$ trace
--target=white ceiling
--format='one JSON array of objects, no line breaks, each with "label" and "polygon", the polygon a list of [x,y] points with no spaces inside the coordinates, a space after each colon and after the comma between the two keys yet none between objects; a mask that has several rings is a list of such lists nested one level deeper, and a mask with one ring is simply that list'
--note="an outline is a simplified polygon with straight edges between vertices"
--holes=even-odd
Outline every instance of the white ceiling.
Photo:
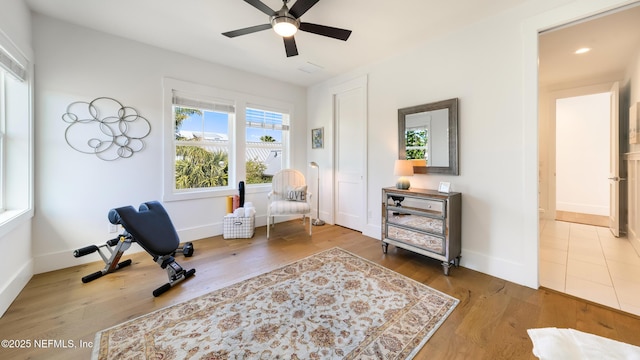
[{"label": "white ceiling", "polygon": [[[347,42],[303,32],[299,32],[295,35],[299,56],[286,58],[283,42],[271,29],[230,39],[220,33],[269,22],[268,16],[241,0],[24,0],[32,10],[61,20],[217,63],[303,86],[308,86],[419,45],[436,37],[520,4],[527,0],[462,0],[452,1],[430,0],[381,1],[363,0],[321,0],[301,17],[302,21],[348,29],[354,31]],[[640,46],[640,5],[632,9],[597,18],[543,34],[540,43],[540,78],[541,86],[612,74],[622,75],[633,54]],[[275,11],[282,7],[282,0],[261,0]],[[574,55],[573,50],[584,46],[592,47],[592,52],[581,56]],[[299,69],[309,68],[311,64],[321,67],[315,73],[308,73]],[[289,7],[296,3],[292,0]]]},{"label": "white ceiling", "polygon": [[[352,35],[347,42],[303,32],[295,35],[299,56],[286,58],[283,42],[272,30],[268,30],[231,39],[220,34],[224,32],[269,22],[268,16],[241,0],[24,0],[32,10],[65,21],[210,61],[304,86],[311,85],[418,45],[443,33],[454,30],[525,2],[525,0],[458,0],[454,1],[428,0],[381,1],[377,0],[321,0],[301,17],[302,21],[353,30]],[[320,66],[321,70],[311,74],[298,70],[310,63]],[[282,0],[261,0],[275,11],[282,6]],[[292,0],[289,7],[296,3]]]},{"label": "white ceiling", "polygon": [[[621,9],[587,19],[541,34],[539,45],[539,81],[541,87],[550,85],[567,84],[593,79],[616,78],[622,79],[628,66],[640,49],[640,7],[637,2],[634,7]],[[573,52],[578,49],[584,47],[592,48],[588,53],[578,55]]]}]

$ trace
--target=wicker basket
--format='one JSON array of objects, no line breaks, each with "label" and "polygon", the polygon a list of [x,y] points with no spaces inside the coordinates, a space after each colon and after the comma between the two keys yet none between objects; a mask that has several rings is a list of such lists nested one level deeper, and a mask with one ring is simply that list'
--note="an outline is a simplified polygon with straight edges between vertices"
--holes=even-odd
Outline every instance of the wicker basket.
[{"label": "wicker basket", "polygon": [[255,216],[247,217],[236,217],[226,216],[223,220],[223,239],[252,238],[254,234],[255,230]]}]

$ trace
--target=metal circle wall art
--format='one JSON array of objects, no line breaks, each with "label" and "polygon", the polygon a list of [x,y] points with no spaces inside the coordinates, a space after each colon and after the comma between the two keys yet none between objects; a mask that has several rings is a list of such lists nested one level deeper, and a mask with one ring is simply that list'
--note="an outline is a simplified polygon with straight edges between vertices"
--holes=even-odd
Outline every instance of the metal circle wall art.
[{"label": "metal circle wall art", "polygon": [[151,130],[150,122],[145,118],[139,115],[137,111],[131,107],[127,106],[112,98],[106,97],[99,97],[90,102],[74,102],[68,105],[66,113],[62,115],[62,120],[70,124],[65,131],[65,139],[70,147],[82,153],[94,154],[102,160],[111,161],[121,158],[130,158],[134,154],[144,149],[145,145],[143,139],[148,136]]}]

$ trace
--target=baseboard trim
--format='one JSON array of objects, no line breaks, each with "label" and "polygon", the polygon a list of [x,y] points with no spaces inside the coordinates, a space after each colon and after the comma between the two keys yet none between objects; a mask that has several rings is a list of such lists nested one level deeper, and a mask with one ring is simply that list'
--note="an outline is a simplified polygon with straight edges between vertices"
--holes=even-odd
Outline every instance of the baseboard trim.
[{"label": "baseboard trim", "polygon": [[[33,273],[38,274],[93,262],[100,261],[100,257],[96,254],[95,256],[89,255],[79,258],[74,258],[72,254],[75,248],[66,250],[44,254],[36,255],[33,260]],[[223,234],[223,223],[221,218],[221,221],[195,227],[177,230],[181,243],[198,240]],[[145,251],[138,245],[134,242],[124,255]],[[262,226],[266,226],[266,216],[256,216],[256,227]],[[277,217],[276,220],[278,222],[291,220],[297,218],[294,216],[290,217]],[[86,244],[82,246],[92,245]]]},{"label": "baseboard trim", "polygon": [[489,256],[473,251],[463,249],[461,255],[460,265],[467,268],[505,280],[535,289],[539,288],[539,281],[536,274],[535,279],[530,278],[523,274],[530,274],[531,270],[525,268],[525,264],[499,258]]},{"label": "baseboard trim", "polygon": [[381,230],[381,226],[379,225],[367,224],[364,229],[362,233],[366,236],[371,237],[378,240],[381,240],[381,234],[382,236]]},{"label": "baseboard trim", "polygon": [[[467,268],[502,279],[535,289],[539,287],[537,277],[534,279],[526,278],[521,274],[526,274],[532,272],[526,270],[524,264],[498,258],[492,257],[473,251],[467,250],[463,248],[461,254],[460,265]],[[376,226],[372,224],[367,224],[366,231],[362,234],[376,239],[381,240],[381,226]]]},{"label": "baseboard trim", "polygon": [[32,259],[22,266],[18,272],[14,276],[0,292],[0,317],[2,317],[12,303],[17,297],[27,284],[34,274],[33,267],[34,263]]}]

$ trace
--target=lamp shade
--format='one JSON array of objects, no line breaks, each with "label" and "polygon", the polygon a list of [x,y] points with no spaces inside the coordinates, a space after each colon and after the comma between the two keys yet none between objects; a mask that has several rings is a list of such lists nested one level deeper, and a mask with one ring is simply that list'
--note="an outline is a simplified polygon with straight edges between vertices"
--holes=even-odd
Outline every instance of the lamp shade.
[{"label": "lamp shade", "polygon": [[399,176],[413,176],[414,172],[413,171],[413,165],[411,161],[412,160],[395,160],[394,171],[394,175]]}]

